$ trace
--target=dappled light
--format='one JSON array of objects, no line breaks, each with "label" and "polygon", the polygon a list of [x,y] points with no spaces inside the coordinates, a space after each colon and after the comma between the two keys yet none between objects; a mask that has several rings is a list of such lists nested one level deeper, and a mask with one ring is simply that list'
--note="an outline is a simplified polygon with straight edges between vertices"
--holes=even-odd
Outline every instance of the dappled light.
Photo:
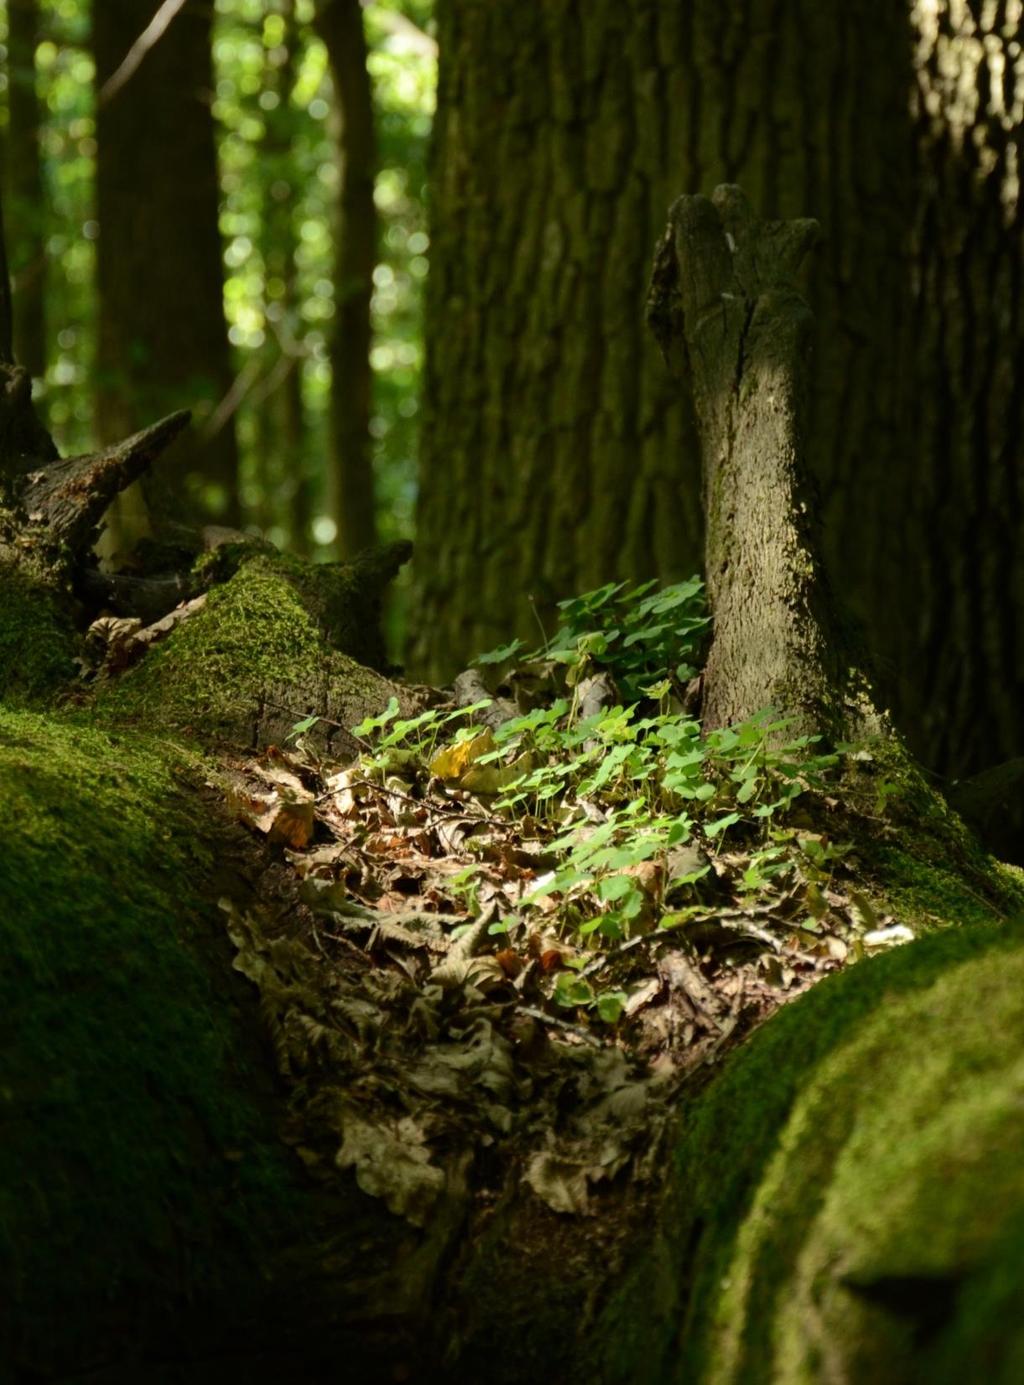
[{"label": "dappled light", "polygon": [[[300,43],[288,32],[287,7],[258,0],[217,0],[213,48],[215,80],[211,109],[218,124],[227,329],[233,350],[234,384],[204,421],[206,429],[238,428],[243,515],[277,543],[304,545],[294,530],[294,480],[300,469],[309,476],[313,495],[305,544],[329,553],[337,531],[337,517],[328,513],[325,467],[331,376],[327,345],[334,309],[330,203],[339,173],[330,142],[331,92],[323,43],[308,30],[313,0],[297,0],[294,23],[303,26]],[[393,537],[411,530],[421,367],[421,299],[429,246],[424,207],[426,146],[434,100],[436,43],[425,29],[430,7],[374,3],[365,7],[380,149],[375,200],[380,215],[378,268],[373,290],[373,406],[370,422],[382,536]],[[42,0],[44,37],[35,49],[47,206],[12,209],[18,226],[37,220],[52,269],[48,290],[54,332],[40,396],[56,434],[67,449],[86,450],[95,441],[90,366],[96,347],[95,248],[100,230],[92,197],[96,149],[92,59],[88,49],[87,8],[80,0]],[[125,61],[99,99],[108,101],[128,79],[145,81],[145,59],[181,7],[163,4],[125,52]],[[300,452],[283,468],[265,453],[279,456],[273,437],[278,404],[293,372],[300,384],[303,425]],[[290,269],[280,260],[293,239]]]},{"label": "dappled light", "polygon": [[920,112],[948,131],[958,150],[969,146],[980,177],[998,177],[1008,217],[1015,215],[1020,196],[1019,130],[1024,113],[1024,48],[1021,28],[1024,6],[1020,0],[916,0],[911,13],[917,32],[915,59],[918,82],[915,104]]}]

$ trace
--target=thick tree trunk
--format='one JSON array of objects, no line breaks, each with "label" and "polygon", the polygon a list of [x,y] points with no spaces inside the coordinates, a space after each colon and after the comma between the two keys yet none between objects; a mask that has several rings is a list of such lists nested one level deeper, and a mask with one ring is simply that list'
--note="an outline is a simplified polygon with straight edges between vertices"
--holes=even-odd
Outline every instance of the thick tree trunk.
[{"label": "thick tree trunk", "polygon": [[[859,609],[878,626],[878,648],[895,673],[898,705],[911,747],[925,763],[960,777],[1023,753],[1024,650],[1018,633],[1024,620],[1024,570],[1018,558],[1024,544],[1024,317],[1020,247],[1024,226],[1019,167],[1024,119],[1024,68],[1020,60],[1021,15],[1014,4],[970,1],[919,6],[914,101],[917,189],[907,243],[908,280],[901,297],[907,332],[899,428],[890,445],[881,438],[867,476],[849,445],[842,445],[836,464],[837,498],[830,511],[841,537],[836,562],[854,559],[869,576]],[[875,517],[880,533],[865,555],[855,556],[866,535],[840,524],[841,505],[868,484],[884,497],[885,516],[901,516],[899,524]],[[1017,833],[1024,837],[1024,806],[1017,804],[1013,816]]]},{"label": "thick tree trunk", "polygon": [[636,312],[662,211],[676,193],[740,181],[766,216],[814,215],[828,230],[809,277],[816,318],[809,383],[808,458],[823,502],[823,556],[869,635],[884,696],[923,762],[955,776],[1020,753],[1024,668],[1015,636],[1024,600],[1019,569],[1024,342],[1018,286],[1021,204],[1015,179],[1024,86],[1013,49],[1017,21],[1007,5],[812,4],[759,0],[739,8],[708,0],[677,7],[650,0],[551,0],[540,8],[446,0],[437,7],[441,50],[420,513],[419,615],[411,663],[437,678],[515,630],[534,638],[528,595],[541,606],[614,577],[679,576],[697,568],[702,547],[697,436],[685,400],[671,390]]},{"label": "thick tree trunk", "polygon": [[[854,405],[873,423],[893,417],[895,381],[877,356],[877,374],[850,373],[850,353],[868,339],[887,341],[904,283],[904,260],[892,245],[911,195],[909,118],[910,30],[901,6],[805,6],[761,0],[739,13],[708,0],[687,6],[554,0],[541,13],[474,1],[439,5],[441,67],[437,118],[420,531],[423,541],[419,663],[434,640],[432,673],[495,643],[501,632],[530,627],[527,593],[542,606],[613,577],[685,576],[698,567],[702,550],[699,445],[687,400],[670,387],[637,308],[650,272],[649,252],[675,194],[740,180],[767,215],[817,214],[830,228],[812,290],[821,323],[809,396],[826,423],[855,385]],[[883,130],[888,156],[884,169],[876,157]]]},{"label": "thick tree trunk", "polygon": [[46,370],[45,299],[47,264],[45,215],[40,144],[41,115],[36,85],[35,51],[40,39],[38,0],[8,0],[8,136],[6,154],[6,209],[15,313],[14,336],[15,357],[34,378],[44,378]]},{"label": "thick tree trunk", "polygon": [[214,517],[230,525],[238,520],[237,456],[233,420],[208,436],[203,427],[231,386],[231,368],[223,309],[223,276],[218,222],[219,190],[212,110],[211,5],[189,0],[129,75],[123,64],[156,15],[151,0],[106,0],[94,8],[92,33],[98,98],[97,143],[98,270],[100,310],[96,431],[108,443],[138,428],[141,422],[186,403],[193,409],[197,428],[177,445],[146,483],[146,503],[160,518]]},{"label": "thick tree trunk", "polygon": [[377,243],[377,216],[373,193],[377,159],[373,105],[360,0],[317,0],[316,29],[326,47],[334,91],[334,123],[338,165],[338,180],[333,229],[335,249],[334,275],[335,313],[330,342],[331,378],[330,421],[331,456],[328,474],[329,511],[337,526],[337,549],[344,559],[375,543],[376,528],[370,423],[372,391],[370,310]]}]

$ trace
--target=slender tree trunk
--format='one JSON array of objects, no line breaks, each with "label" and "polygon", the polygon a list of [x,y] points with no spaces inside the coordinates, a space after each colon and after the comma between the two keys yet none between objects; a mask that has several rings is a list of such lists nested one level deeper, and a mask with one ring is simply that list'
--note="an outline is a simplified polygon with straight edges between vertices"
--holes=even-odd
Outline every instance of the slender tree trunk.
[{"label": "slender tree trunk", "polygon": [[699,454],[691,411],[646,340],[637,309],[664,209],[677,194],[739,181],[766,216],[814,215],[826,232],[809,274],[815,313],[808,387],[807,452],[823,505],[823,557],[869,637],[883,693],[923,761],[954,775],[1023,751],[1024,660],[1016,633],[1024,606],[1021,470],[1024,358],[1020,281],[1021,204],[1016,180],[1024,86],[1012,45],[1018,24],[1011,4],[813,4],[798,0],[668,5],[649,0],[550,0],[538,7],[442,0],[437,9],[441,57],[430,280],[413,666],[437,678],[515,629],[531,637],[530,594],[544,611],[555,600],[613,577],[679,576],[698,567],[702,545]]},{"label": "slender tree trunk", "polygon": [[7,243],[5,199],[0,194],[0,366],[12,365],[14,360],[13,344],[14,326],[14,315],[9,266]]},{"label": "slender tree trunk", "polygon": [[197,427],[171,451],[145,486],[149,508],[163,516],[212,516],[230,524],[238,520],[237,453],[233,422],[224,423],[213,436],[204,433],[204,423],[231,386],[231,368],[223,308],[223,275],[218,224],[219,190],[212,110],[211,5],[189,0],[126,80],[107,87],[156,13],[152,0],[105,0],[93,8],[93,40],[98,98],[97,137],[98,274],[100,298],[97,427],[105,441],[132,431],[141,420],[183,405],[193,409]]},{"label": "slender tree trunk", "polygon": [[14,347],[16,358],[34,377],[43,378],[46,370],[45,301],[47,261],[40,141],[41,116],[36,86],[35,52],[39,39],[39,9],[37,0],[8,0],[8,108],[7,179],[11,274],[15,304]]},{"label": "slender tree trunk", "polygon": [[306,433],[302,394],[297,272],[295,268],[295,231],[292,190],[290,101],[298,71],[297,55],[299,39],[294,0],[283,0],[284,34],[281,57],[272,77],[280,102],[267,117],[267,147],[275,174],[267,187],[265,222],[267,276],[281,284],[276,323],[281,355],[274,374],[274,390],[267,401],[273,408],[280,434],[280,493],[288,512],[284,527],[290,530],[292,547],[300,554],[308,553],[313,509],[309,475],[306,466]]},{"label": "slender tree trunk", "polygon": [[301,348],[295,255],[294,196],[290,100],[297,72],[298,31],[293,0],[282,0],[277,9],[285,24],[283,40],[269,57],[264,87],[278,95],[278,104],[267,113],[262,166],[264,205],[263,224],[265,280],[276,287],[268,296],[267,311],[272,323],[266,380],[257,393],[261,419],[261,457],[265,514],[261,522],[281,525],[290,536],[291,547],[301,555],[309,552],[312,511],[311,482],[306,463],[306,432],[302,393]]},{"label": "slender tree trunk", "polygon": [[315,28],[326,46],[335,95],[335,125],[339,176],[334,226],[335,260],[335,314],[330,346],[332,377],[330,411],[331,462],[329,473],[329,510],[337,525],[339,551],[343,559],[374,543],[376,534],[370,423],[372,392],[370,309],[377,240],[377,217],[373,194],[376,168],[376,143],[371,83],[366,64],[366,45],[360,0],[319,0]]}]

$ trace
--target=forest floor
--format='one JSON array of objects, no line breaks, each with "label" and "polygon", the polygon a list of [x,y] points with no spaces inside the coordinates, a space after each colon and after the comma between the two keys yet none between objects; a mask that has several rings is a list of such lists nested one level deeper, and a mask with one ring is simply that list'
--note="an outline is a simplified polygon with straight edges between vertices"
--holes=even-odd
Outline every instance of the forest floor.
[{"label": "forest floor", "polygon": [[[495,1149],[492,1194],[498,1196],[511,1160],[534,1191],[555,1211],[585,1213],[596,1190],[627,1167],[642,1180],[660,1156],[657,1138],[681,1089],[703,1086],[723,1057],[770,1014],[849,961],[908,940],[913,934],[864,896],[865,865],[841,846],[849,814],[817,779],[813,789],[788,778],[786,824],[721,812],[748,781],[723,773],[702,826],[690,825],[683,839],[647,806],[638,815],[635,782],[610,774],[594,785],[621,745],[643,746],[643,717],[629,708],[636,737],[608,741],[622,705],[596,712],[581,756],[597,773],[558,781],[560,793],[538,798],[538,785],[565,746],[523,759],[522,741],[472,721],[491,709],[420,689],[427,710],[404,723],[392,712],[356,728],[365,750],[349,764],[322,760],[305,738],[313,719],[297,723],[289,745],[226,761],[210,782],[223,803],[270,851],[272,882],[260,881],[263,902],[246,911],[224,900],[238,968],[257,986],[281,1071],[292,1092],[288,1139],[314,1176],[353,1166],[361,1187],[418,1226],[426,1223],[444,1182],[439,1163],[470,1150],[487,1192],[487,1149]],[[729,763],[770,765],[789,764],[765,749],[772,723],[760,722],[755,737],[740,735]],[[556,726],[572,725],[574,708],[551,696],[507,726]],[[681,725],[679,712],[648,723]]]}]

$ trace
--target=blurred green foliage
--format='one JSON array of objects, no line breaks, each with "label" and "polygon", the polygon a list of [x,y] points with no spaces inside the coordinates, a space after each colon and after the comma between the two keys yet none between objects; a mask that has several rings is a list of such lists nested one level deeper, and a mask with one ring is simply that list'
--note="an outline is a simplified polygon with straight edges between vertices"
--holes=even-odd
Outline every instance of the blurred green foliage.
[{"label": "blurred green foliage", "polygon": [[[283,544],[291,538],[288,481],[300,469],[312,480],[314,553],[328,554],[334,525],[322,511],[330,373],[326,343],[333,311],[330,199],[338,174],[331,145],[332,95],[323,45],[312,31],[313,0],[294,0],[295,33],[287,83],[279,79],[291,36],[284,0],[216,0],[214,109],[220,149],[226,317],[238,377],[236,418],[242,457],[242,497],[249,519],[264,524],[269,538]],[[434,105],[436,50],[430,34],[431,0],[376,0],[364,6],[380,155],[375,197],[381,220],[374,297],[374,408],[372,417],[381,536],[386,540],[411,531],[422,347],[421,306],[429,245],[425,213],[426,149]],[[84,450],[93,443],[91,387],[96,340],[95,241],[99,232],[93,204],[96,146],[88,0],[41,0],[35,76],[44,114],[40,139],[47,204],[39,209],[49,258],[47,297],[48,370],[38,389],[46,417],[63,452]],[[305,456],[266,465],[266,404],[290,368],[301,372]],[[294,286],[286,285],[272,262],[283,224],[294,243]],[[7,89],[6,3],[0,3],[2,90]],[[24,227],[9,224],[8,239],[15,244]],[[6,100],[0,117],[6,139]]]}]

